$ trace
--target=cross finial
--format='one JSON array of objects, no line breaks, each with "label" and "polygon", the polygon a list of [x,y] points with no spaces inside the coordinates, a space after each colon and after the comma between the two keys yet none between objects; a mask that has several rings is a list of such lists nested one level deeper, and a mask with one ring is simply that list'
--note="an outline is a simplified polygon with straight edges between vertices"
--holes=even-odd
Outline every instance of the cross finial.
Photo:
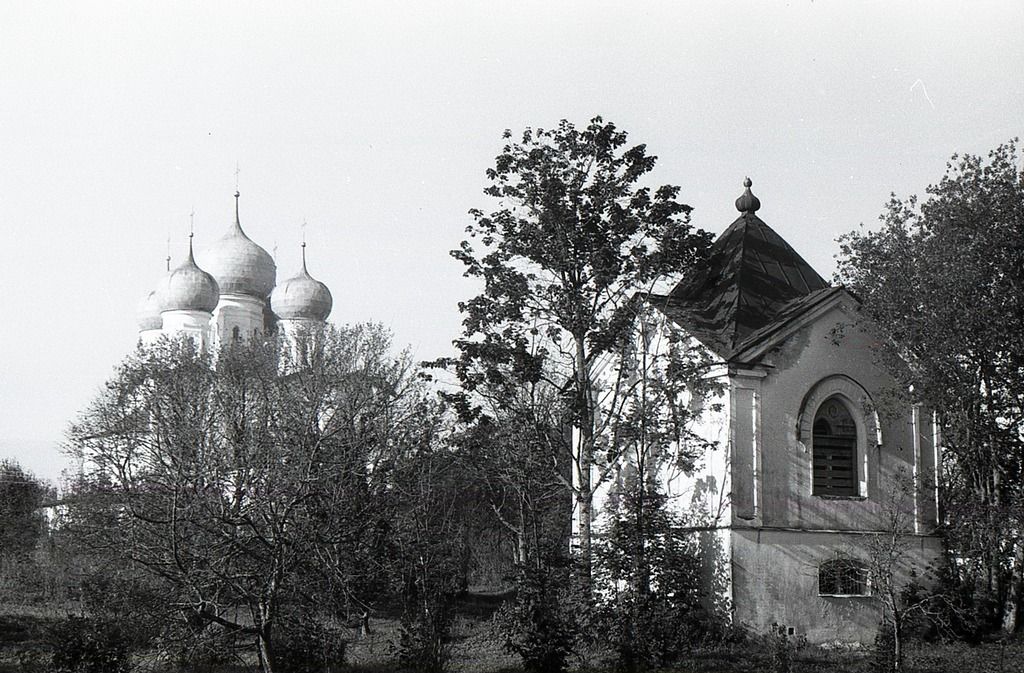
[{"label": "cross finial", "polygon": [[166,244],[167,249],[166,262],[166,271],[168,272],[170,271],[171,251],[171,239],[170,234],[168,234]]},{"label": "cross finial", "polygon": [[194,205],[191,209],[189,216],[190,222],[190,237],[194,232],[194,214],[195,216]]},{"label": "cross finial", "polygon": [[301,226],[301,236],[302,240],[301,244],[302,266],[303,273],[308,273],[306,263],[306,229],[307,223],[305,219],[304,219]]},{"label": "cross finial", "polygon": [[238,191],[239,187],[239,181],[240,169],[239,162],[236,161],[236,168],[234,173],[235,177],[236,187],[236,192]]},{"label": "cross finial", "polygon": [[235,225],[237,229],[241,229],[240,223],[239,208],[239,204],[240,192],[236,189],[234,194],[235,202]]}]

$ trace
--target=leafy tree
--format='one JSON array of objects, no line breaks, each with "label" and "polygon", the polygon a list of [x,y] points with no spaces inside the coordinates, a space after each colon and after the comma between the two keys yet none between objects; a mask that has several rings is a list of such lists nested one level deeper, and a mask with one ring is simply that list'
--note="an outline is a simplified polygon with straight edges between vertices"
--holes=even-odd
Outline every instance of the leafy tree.
[{"label": "leafy tree", "polygon": [[42,506],[56,499],[53,488],[12,460],[0,460],[0,600],[17,602],[36,603],[44,599],[53,584],[48,544],[44,544],[49,538],[48,522]]},{"label": "leafy tree", "polygon": [[0,460],[0,549],[3,556],[9,559],[27,554],[35,548],[46,529],[46,520],[40,509],[50,492],[46,485],[14,460]]},{"label": "leafy tree", "polygon": [[524,385],[499,401],[480,396],[486,411],[464,425],[453,440],[461,470],[485,508],[486,524],[511,542],[511,554],[505,553],[514,566],[536,565],[560,553],[565,554],[570,516],[564,483],[569,476],[567,470],[558,471],[557,464],[564,451],[564,429],[560,425],[561,406],[558,393],[542,382]]},{"label": "leafy tree", "polygon": [[[391,575],[396,583],[394,594],[401,599],[402,628],[399,646],[399,664],[402,669],[422,673],[441,673],[449,668],[451,657],[451,627],[454,599],[467,589],[466,581],[470,538],[468,523],[472,518],[463,506],[466,482],[457,460],[443,441],[421,442],[416,451],[403,453],[394,472],[392,481],[397,501],[392,520],[394,552],[390,555],[394,568]],[[439,425],[438,432],[447,429]]]},{"label": "leafy tree", "polygon": [[644,145],[627,146],[627,134],[597,116],[582,131],[564,119],[555,129],[526,129],[518,141],[506,130],[506,144],[487,173],[489,184],[484,193],[498,200],[496,209],[489,213],[473,208],[469,237],[453,255],[466,266],[466,275],[483,281],[483,292],[459,305],[464,315],[464,336],[455,342],[461,354],[450,363],[470,397],[463,401],[463,411],[473,410],[472,394],[511,398],[525,385],[543,381],[560,394],[560,425],[577,428],[574,442],[562,441],[558,463],[571,467],[571,478],[563,482],[572,492],[578,519],[583,581],[589,584],[594,493],[616,462],[619,448],[599,438],[608,430],[606,417],[597,412],[601,393],[600,371],[607,368],[636,314],[635,294],[701,260],[709,244],[709,237],[690,228],[690,207],[677,200],[679,188],[667,185],[652,189],[641,182],[656,164]]},{"label": "leafy tree", "polygon": [[1024,460],[1024,179],[1020,170],[1021,156],[1014,141],[990,151],[988,157],[954,156],[939,184],[928,187],[926,200],[892,198],[882,216],[880,229],[855,231],[841,239],[838,279],[863,298],[863,314],[891,337],[878,345],[889,369],[900,373],[901,391],[912,390],[913,399],[940,411],[944,453],[942,493],[949,542],[961,580],[978,586],[984,603],[993,606],[992,619],[1011,631],[1019,625],[1024,567],[1024,496],[1021,470]]},{"label": "leafy tree", "polygon": [[214,357],[198,351],[191,340],[165,341],[132,355],[71,431],[71,442],[83,465],[83,483],[66,523],[77,541],[116,568],[125,580],[112,588],[115,596],[133,596],[133,589],[144,585],[164,625],[163,631],[199,635],[214,627],[253,643],[265,672],[281,668],[276,644],[304,643],[287,629],[306,622],[292,617],[353,604],[363,608],[385,594],[389,585],[387,533],[392,509],[390,474],[400,454],[431,435],[433,417],[423,415],[423,395],[411,374],[407,359],[391,357],[387,332],[373,325],[326,331],[306,367],[287,361],[288,350],[274,341],[232,345]]},{"label": "leafy tree", "polygon": [[[696,542],[684,535],[684,516],[672,509],[662,487],[666,476],[681,472],[691,472],[713,445],[693,431],[693,423],[699,419],[709,397],[721,391],[721,383],[705,376],[711,362],[705,350],[693,347],[674,327],[658,323],[653,309],[642,309],[618,358],[619,379],[630,384],[612,386],[612,436],[621,456],[608,507],[609,516],[597,549],[598,582],[607,634],[624,670],[646,670],[673,662],[691,645],[714,630],[715,617],[705,605],[700,581],[704,571]],[[704,517],[705,512],[695,512],[690,518]],[[698,518],[700,524],[714,523]]]},{"label": "leafy tree", "polygon": [[625,481],[620,492],[614,496],[609,524],[596,546],[596,582],[600,589],[603,633],[616,653],[620,669],[628,671],[645,671],[659,668],[678,660],[682,654],[713,633],[716,625],[715,617],[705,606],[700,581],[702,570],[698,549],[695,540],[680,534],[683,521],[667,507],[667,500],[656,482],[649,480],[644,486],[634,482],[642,476],[633,472]]}]

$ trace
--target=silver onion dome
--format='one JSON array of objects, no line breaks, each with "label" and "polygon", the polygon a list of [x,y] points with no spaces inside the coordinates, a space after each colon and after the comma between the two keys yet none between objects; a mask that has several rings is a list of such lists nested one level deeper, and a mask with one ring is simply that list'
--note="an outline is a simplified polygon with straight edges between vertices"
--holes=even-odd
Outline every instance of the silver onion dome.
[{"label": "silver onion dome", "polygon": [[276,264],[269,253],[250,239],[241,228],[239,217],[238,198],[240,194],[236,191],[235,220],[227,234],[206,250],[201,255],[205,268],[215,277],[222,293],[246,295],[262,299],[266,299],[274,287],[276,279]]},{"label": "silver onion dome", "polygon": [[297,275],[278,284],[271,294],[271,309],[279,319],[309,319],[324,322],[330,314],[333,303],[332,295],[325,284],[315,279],[308,273],[305,256],[305,243],[302,243],[302,269]]},{"label": "silver onion dome", "polygon": [[212,312],[218,304],[220,292],[217,282],[213,276],[196,265],[193,254],[192,239],[190,234],[188,257],[180,266],[170,272],[161,284],[158,290],[161,311],[182,310],[191,310]]}]

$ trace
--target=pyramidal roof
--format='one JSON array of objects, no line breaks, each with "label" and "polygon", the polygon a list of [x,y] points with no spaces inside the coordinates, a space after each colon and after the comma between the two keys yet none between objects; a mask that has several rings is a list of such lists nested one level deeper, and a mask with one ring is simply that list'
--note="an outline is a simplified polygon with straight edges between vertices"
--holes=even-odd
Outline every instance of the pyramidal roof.
[{"label": "pyramidal roof", "polygon": [[784,315],[790,315],[794,306],[807,304],[811,296],[831,290],[828,283],[780,236],[755,214],[761,203],[750,191],[750,178],[745,181],[746,192],[735,203],[741,214],[712,245],[708,262],[685,276],[668,295],[650,296],[651,303],[723,357],[731,356],[746,338]]}]

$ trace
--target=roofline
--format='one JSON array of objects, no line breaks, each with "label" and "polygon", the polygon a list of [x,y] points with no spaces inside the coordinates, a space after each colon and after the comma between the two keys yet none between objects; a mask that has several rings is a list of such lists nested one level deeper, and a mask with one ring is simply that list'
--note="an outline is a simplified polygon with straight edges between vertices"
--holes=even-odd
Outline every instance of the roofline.
[{"label": "roofline", "polygon": [[768,332],[756,341],[730,354],[728,361],[735,361],[748,362],[764,354],[768,350],[834,306],[842,299],[846,297],[852,299],[857,305],[861,303],[858,297],[842,286],[835,286],[808,307],[776,325]]}]

